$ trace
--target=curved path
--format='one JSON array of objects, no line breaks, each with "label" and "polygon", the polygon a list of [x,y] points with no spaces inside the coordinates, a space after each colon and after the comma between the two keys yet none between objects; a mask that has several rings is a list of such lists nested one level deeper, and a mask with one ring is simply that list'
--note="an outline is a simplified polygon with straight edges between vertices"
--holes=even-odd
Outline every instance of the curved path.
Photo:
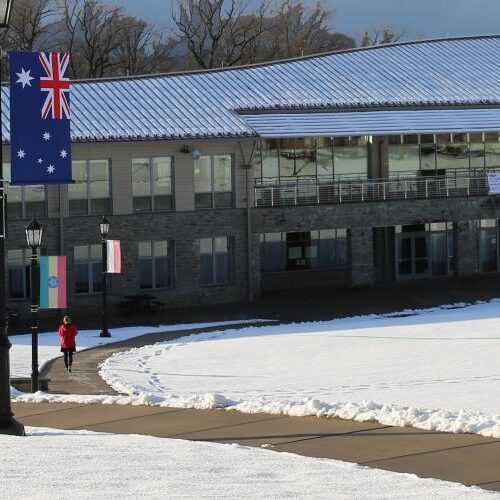
[{"label": "curved path", "polygon": [[[337,459],[392,471],[409,473],[472,485],[500,492],[500,439],[488,438],[470,434],[453,434],[427,431],[413,428],[392,427],[372,422],[361,423],[347,420],[262,414],[245,414],[234,411],[185,409],[122,405],[98,405],[43,403],[12,403],[16,418],[26,425],[67,429],[86,429],[91,431],[134,434],[225,443],[235,443],[308,456]],[[56,359],[47,366],[41,375],[50,378],[49,392],[67,394],[117,394],[98,376],[98,365],[113,353],[162,341],[171,340],[203,331],[218,330],[225,327],[213,327],[193,330],[151,334],[82,351],[75,355],[74,370],[70,376],[65,372],[62,358]],[[225,328],[238,328],[237,324]],[[247,323],[238,327],[252,325]]]}]

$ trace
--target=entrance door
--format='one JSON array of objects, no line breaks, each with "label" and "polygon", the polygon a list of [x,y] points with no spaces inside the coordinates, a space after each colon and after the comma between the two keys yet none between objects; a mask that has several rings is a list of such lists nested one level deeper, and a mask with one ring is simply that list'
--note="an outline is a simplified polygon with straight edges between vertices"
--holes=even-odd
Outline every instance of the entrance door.
[{"label": "entrance door", "polygon": [[407,279],[421,277],[429,273],[429,263],[427,241],[425,233],[402,233],[397,235],[397,274],[398,278]]}]

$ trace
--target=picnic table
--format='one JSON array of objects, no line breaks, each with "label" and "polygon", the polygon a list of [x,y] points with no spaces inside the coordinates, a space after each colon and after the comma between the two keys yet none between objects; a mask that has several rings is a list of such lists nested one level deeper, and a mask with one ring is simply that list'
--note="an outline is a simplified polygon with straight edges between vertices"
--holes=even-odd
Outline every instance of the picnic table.
[{"label": "picnic table", "polygon": [[141,294],[137,295],[128,295],[123,297],[123,300],[117,303],[117,307],[125,314],[143,313],[157,313],[161,311],[165,304],[158,300],[156,296],[148,294]]}]

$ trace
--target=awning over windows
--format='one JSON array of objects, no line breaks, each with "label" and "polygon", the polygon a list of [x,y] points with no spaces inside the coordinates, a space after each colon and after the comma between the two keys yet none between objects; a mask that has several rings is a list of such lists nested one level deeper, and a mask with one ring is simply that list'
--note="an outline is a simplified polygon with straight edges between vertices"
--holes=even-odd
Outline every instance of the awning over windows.
[{"label": "awning over windows", "polygon": [[354,112],[341,112],[279,113],[249,114],[241,116],[262,138],[329,136],[386,135],[428,133],[500,131],[500,108],[450,109],[377,111]]}]

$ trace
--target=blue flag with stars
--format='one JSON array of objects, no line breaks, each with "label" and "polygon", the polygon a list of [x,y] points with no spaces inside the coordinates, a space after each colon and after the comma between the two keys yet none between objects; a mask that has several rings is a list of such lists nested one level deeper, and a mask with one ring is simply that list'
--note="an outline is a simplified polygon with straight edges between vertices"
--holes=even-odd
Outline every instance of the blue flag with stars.
[{"label": "blue flag with stars", "polygon": [[68,53],[46,52],[9,52],[10,76],[10,131],[11,153],[11,185],[67,184],[72,182],[71,169],[71,150],[69,94],[70,82],[67,76],[69,57]]}]

